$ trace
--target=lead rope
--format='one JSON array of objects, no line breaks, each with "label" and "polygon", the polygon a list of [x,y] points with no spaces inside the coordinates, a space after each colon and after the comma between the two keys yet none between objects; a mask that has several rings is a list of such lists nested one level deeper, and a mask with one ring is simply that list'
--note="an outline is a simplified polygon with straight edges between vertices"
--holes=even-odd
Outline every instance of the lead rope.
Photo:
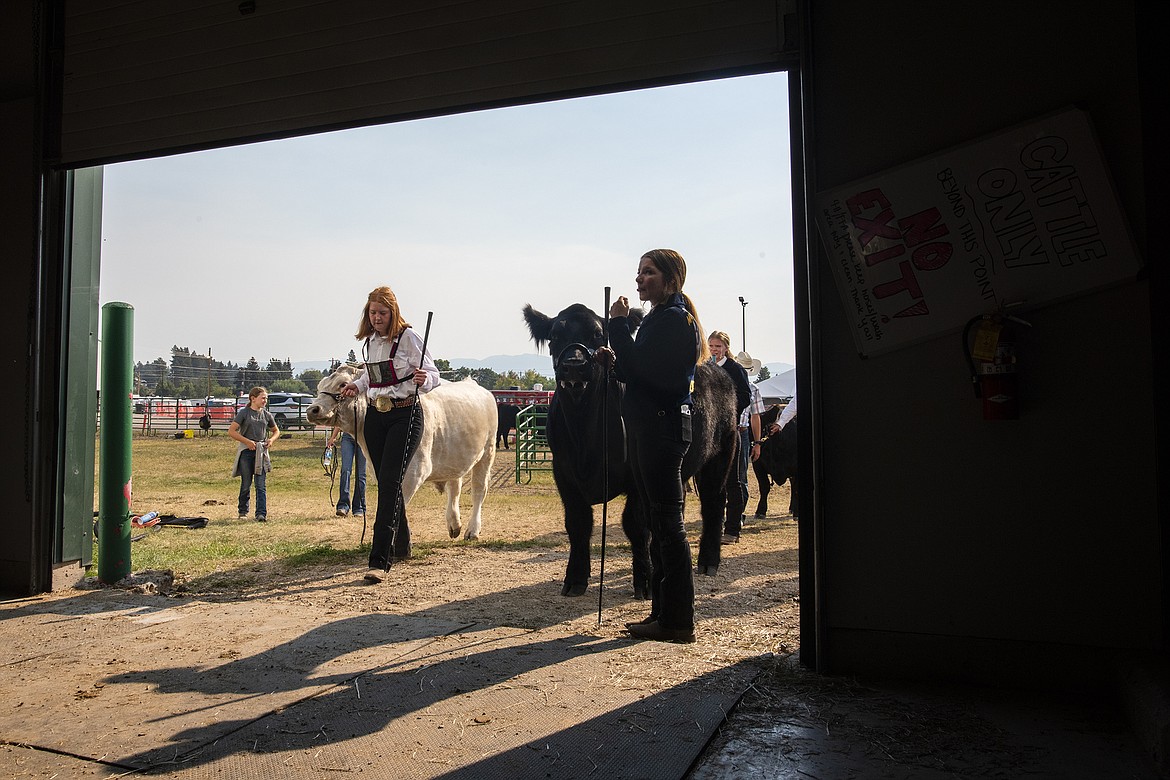
[{"label": "lead rope", "polygon": [[[368,349],[371,336],[367,336],[363,343],[362,350],[362,356],[363,362],[367,367],[367,375],[368,373],[369,358]],[[368,512],[363,514],[363,526],[362,535],[358,545],[364,544],[364,540],[367,532],[367,522],[366,515]],[[354,414],[355,440],[356,442],[357,431],[359,427],[357,417],[357,408],[355,404]]]},{"label": "lead rope", "polygon": [[[406,440],[403,452],[403,456],[397,485],[394,514],[391,526],[391,553],[388,557],[386,571],[389,571],[389,563],[394,554],[394,546],[399,528],[400,518],[405,514],[402,485],[413,449],[412,442],[417,446],[418,440],[416,436],[416,421],[418,417],[420,386],[416,384],[413,404],[411,405]],[[428,311],[420,359],[420,368],[426,357],[426,353],[433,313]],[[421,436],[421,428],[417,433]]]},{"label": "lead rope", "polygon": [[[338,467],[339,453],[334,451],[331,457],[329,466],[325,471],[330,478],[329,497],[330,507],[334,509],[336,505],[333,499],[333,492],[336,480],[336,475]],[[327,447],[327,449],[337,449],[331,448]]]},{"label": "lead rope", "polygon": [[[610,370],[608,359],[604,368],[604,380],[602,390],[602,462],[603,474],[602,478],[603,494],[601,540],[598,610],[598,626],[601,626],[604,585],[607,519],[609,484],[608,478],[609,474],[608,421],[608,405]],[[608,332],[611,288],[607,285],[604,289],[603,337],[606,346],[610,345]]]},{"label": "lead rope", "polygon": [[[365,457],[365,452],[362,448],[358,433],[363,426],[367,407],[367,402],[359,405],[355,395],[353,412],[354,422],[354,429],[352,434],[356,449],[354,459],[356,464],[357,453],[361,453]],[[363,527],[359,546],[363,544],[367,530],[367,522],[368,508],[365,504],[366,496],[363,496],[363,511],[362,515]],[[369,469],[372,465],[372,459],[366,457],[368,479]],[[356,491],[356,480],[351,489]],[[351,493],[351,508],[352,506],[352,491]]]}]

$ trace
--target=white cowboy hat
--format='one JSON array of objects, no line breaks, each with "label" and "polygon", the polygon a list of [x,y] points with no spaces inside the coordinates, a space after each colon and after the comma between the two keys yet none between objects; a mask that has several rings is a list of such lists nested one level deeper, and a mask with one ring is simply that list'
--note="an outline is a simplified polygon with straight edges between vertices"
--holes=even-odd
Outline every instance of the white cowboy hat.
[{"label": "white cowboy hat", "polygon": [[749,375],[756,375],[762,366],[761,360],[754,359],[747,353],[742,351],[735,356],[735,361],[745,369]]}]

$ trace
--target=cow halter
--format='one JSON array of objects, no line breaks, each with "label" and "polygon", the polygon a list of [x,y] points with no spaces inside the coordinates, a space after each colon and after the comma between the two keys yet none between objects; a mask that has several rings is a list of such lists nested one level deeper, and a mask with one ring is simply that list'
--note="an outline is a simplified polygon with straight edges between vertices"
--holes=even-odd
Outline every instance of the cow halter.
[{"label": "cow halter", "polygon": [[595,377],[591,375],[582,380],[567,380],[561,374],[561,365],[564,361],[566,354],[572,352],[585,354],[585,359],[582,363],[582,368],[594,365],[596,351],[579,342],[574,342],[567,345],[557,353],[554,359],[554,377],[558,389],[567,388],[571,385],[578,391],[583,390],[592,383]]},{"label": "cow halter", "polygon": [[565,346],[557,355],[554,359],[554,372],[558,369],[567,352],[574,349],[583,352],[587,357],[589,361],[593,361],[596,350],[590,348],[579,342],[574,342]]},{"label": "cow halter", "polygon": [[[333,399],[339,407],[345,402],[350,401],[356,401],[356,395],[352,398],[346,397],[342,393],[338,392],[319,391],[320,393]],[[342,431],[346,433],[351,433],[356,442],[358,435],[358,425],[356,409],[354,409],[354,415],[353,432]],[[335,409],[334,414],[337,414]]]}]

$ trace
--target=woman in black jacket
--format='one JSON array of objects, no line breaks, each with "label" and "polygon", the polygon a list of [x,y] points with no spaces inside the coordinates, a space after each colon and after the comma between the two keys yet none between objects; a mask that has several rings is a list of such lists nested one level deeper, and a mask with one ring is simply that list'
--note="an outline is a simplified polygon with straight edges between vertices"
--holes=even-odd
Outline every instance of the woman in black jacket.
[{"label": "woman in black jacket", "polygon": [[609,311],[611,348],[599,350],[603,360],[613,360],[617,378],[626,383],[622,414],[627,430],[627,444],[637,490],[649,515],[653,571],[651,585],[652,601],[651,614],[641,622],[626,625],[634,637],[661,641],[694,642],[694,591],[691,556],[683,520],[684,492],[680,469],[691,440],[692,389],[696,365],[709,356],[693,301],[682,291],[686,275],[686,262],[675,250],[655,249],[641,256],[636,281],[639,298],[653,307],[637,329],[636,340],[630,332],[628,298],[619,297]]},{"label": "woman in black jacket", "polygon": [[[728,488],[726,508],[725,531],[722,542],[726,544],[738,542],[745,516],[745,508],[748,499],[747,486],[747,472],[750,456],[750,450],[754,445],[749,437],[741,437],[741,449],[736,461],[736,488]],[[712,360],[730,376],[736,391],[736,407],[737,421],[741,418],[751,402],[751,389],[747,371],[730,354],[731,339],[727,333],[722,331],[713,331],[708,337],[707,341]]]}]

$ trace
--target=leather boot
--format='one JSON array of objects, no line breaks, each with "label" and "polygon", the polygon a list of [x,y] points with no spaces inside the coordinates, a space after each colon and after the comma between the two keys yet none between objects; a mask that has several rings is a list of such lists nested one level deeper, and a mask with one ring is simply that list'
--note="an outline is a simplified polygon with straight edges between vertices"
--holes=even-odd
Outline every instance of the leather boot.
[{"label": "leather boot", "polygon": [[658,622],[654,621],[649,623],[635,624],[628,628],[629,632],[636,638],[658,641],[681,643],[693,643],[695,639],[694,629],[673,629],[661,627]]}]

